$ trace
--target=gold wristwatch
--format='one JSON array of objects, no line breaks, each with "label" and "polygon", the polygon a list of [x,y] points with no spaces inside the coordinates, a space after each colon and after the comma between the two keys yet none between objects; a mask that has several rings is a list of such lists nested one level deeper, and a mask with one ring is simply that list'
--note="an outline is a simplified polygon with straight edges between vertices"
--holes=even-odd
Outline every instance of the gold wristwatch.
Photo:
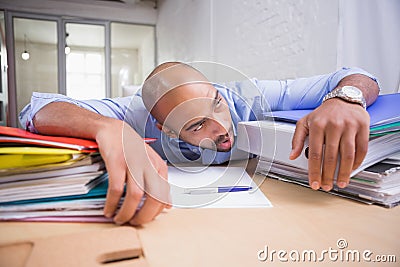
[{"label": "gold wristwatch", "polygon": [[358,88],[354,86],[345,86],[336,89],[324,96],[322,103],[329,99],[334,98],[339,98],[347,102],[354,103],[361,105],[365,110],[366,108],[366,101],[361,90]]}]

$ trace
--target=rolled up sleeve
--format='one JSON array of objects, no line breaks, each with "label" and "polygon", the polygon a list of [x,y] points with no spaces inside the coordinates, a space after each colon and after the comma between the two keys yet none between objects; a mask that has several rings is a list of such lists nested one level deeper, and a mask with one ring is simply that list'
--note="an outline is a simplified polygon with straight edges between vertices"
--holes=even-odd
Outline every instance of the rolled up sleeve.
[{"label": "rolled up sleeve", "polygon": [[109,98],[98,100],[79,100],[73,99],[64,95],[58,94],[42,93],[34,92],[31,98],[31,102],[26,106],[22,110],[19,115],[19,120],[22,127],[31,132],[38,133],[34,126],[33,119],[37,112],[41,110],[45,106],[51,103],[56,102],[65,102],[73,104],[104,116],[110,117],[118,119],[123,120],[131,99],[131,97],[125,97],[110,99]]},{"label": "rolled up sleeve", "polygon": [[258,87],[272,110],[310,109],[315,108],[320,105],[324,96],[335,88],[344,77],[355,74],[363,74],[378,82],[376,78],[371,74],[359,68],[343,68],[332,73],[324,75],[320,75],[307,78],[302,78],[290,80],[278,81],[255,81]]}]

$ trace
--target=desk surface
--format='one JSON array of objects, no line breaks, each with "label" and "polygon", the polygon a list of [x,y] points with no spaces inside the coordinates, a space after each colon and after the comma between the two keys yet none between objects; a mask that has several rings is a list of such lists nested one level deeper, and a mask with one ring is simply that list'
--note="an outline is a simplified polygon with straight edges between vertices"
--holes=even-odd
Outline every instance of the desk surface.
[{"label": "desk surface", "polygon": [[[295,185],[267,178],[260,187],[273,204],[274,208],[244,209],[172,209],[162,214],[154,221],[138,229],[145,256],[151,267],[166,266],[253,266],[272,265],[269,257],[264,263],[257,258],[258,252],[268,247],[268,252],[284,250],[288,253],[282,257],[289,259],[289,253],[297,251],[301,254],[306,250],[314,250],[318,256],[325,250],[334,250],[346,252],[358,250],[361,254],[368,249],[374,254],[368,254],[372,260],[377,255],[395,255],[397,263],[382,263],[382,266],[398,266],[400,261],[400,207],[389,209],[376,206],[370,206]],[[50,223],[2,222],[0,226],[0,244],[34,238],[104,228],[118,227],[111,224]],[[339,259],[335,263],[356,266],[365,266],[366,262],[343,262]],[[337,243],[340,238],[347,242],[347,248],[339,249]],[[325,254],[323,264],[332,265],[334,261],[329,260],[329,254]],[[274,253],[273,266],[279,265],[280,261]],[[301,263],[296,262],[296,266],[308,266],[308,261]],[[260,175],[255,175],[254,179],[261,179]],[[376,262],[369,266],[380,266]],[[333,260],[336,254],[332,254]]]}]

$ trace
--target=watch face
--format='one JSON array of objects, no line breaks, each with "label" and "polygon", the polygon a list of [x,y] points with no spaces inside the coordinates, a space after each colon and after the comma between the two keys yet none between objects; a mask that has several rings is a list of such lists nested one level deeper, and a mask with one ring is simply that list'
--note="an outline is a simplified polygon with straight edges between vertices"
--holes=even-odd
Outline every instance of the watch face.
[{"label": "watch face", "polygon": [[362,96],[362,92],[358,88],[351,86],[346,86],[342,87],[342,90],[345,95],[351,98],[360,98]]}]

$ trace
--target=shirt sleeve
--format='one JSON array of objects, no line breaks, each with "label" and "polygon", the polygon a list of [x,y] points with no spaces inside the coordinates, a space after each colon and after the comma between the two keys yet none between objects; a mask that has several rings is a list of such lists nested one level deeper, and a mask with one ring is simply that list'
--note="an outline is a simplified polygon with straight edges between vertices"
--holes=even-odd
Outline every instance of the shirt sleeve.
[{"label": "shirt sleeve", "polygon": [[302,78],[290,80],[278,81],[258,80],[254,79],[255,84],[259,89],[264,98],[265,104],[264,102],[265,111],[303,109],[313,109],[320,105],[324,96],[335,88],[342,79],[353,74],[362,74],[367,76],[377,82],[377,79],[369,73],[359,68],[343,68],[330,74],[314,76],[309,78]]},{"label": "shirt sleeve", "polygon": [[73,104],[104,116],[110,117],[118,119],[123,120],[127,109],[131,100],[131,97],[109,98],[98,100],[76,100],[71,98],[64,95],[58,94],[42,93],[34,92],[31,98],[31,102],[20,112],[19,116],[19,120],[22,127],[29,131],[37,133],[37,131],[33,123],[33,119],[37,112],[47,105],[54,102],[65,102]]}]

